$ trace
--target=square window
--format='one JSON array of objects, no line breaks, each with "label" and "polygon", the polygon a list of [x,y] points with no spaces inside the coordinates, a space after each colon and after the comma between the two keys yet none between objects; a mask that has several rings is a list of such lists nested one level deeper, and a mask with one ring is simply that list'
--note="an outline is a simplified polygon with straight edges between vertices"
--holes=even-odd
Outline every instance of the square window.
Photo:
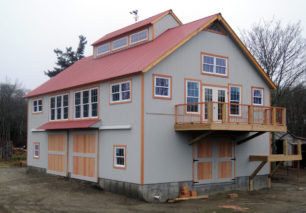
[{"label": "square window", "polygon": [[171,88],[172,80],[171,76],[165,76],[157,75],[153,74],[153,96],[154,98],[167,99],[171,99]]},{"label": "square window", "polygon": [[33,100],[33,113],[38,113],[42,112],[42,107],[43,109],[42,104],[42,99],[35,99],[37,100]]},{"label": "square window", "polygon": [[122,102],[122,103],[126,102],[130,102],[131,98],[131,80],[122,82],[119,83],[111,84],[110,95],[111,98],[110,103],[118,103]]}]

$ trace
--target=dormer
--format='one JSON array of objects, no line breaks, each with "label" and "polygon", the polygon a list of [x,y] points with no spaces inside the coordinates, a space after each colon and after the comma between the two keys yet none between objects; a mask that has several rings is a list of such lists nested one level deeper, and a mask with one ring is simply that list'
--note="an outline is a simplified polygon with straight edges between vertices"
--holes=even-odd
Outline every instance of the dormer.
[{"label": "dormer", "polygon": [[93,48],[93,52],[94,58],[98,58],[130,48],[139,45],[149,42],[153,40],[159,36],[167,30],[177,26],[182,25],[182,23],[171,10],[169,10],[151,17],[141,21],[108,34],[107,34],[92,44]]}]

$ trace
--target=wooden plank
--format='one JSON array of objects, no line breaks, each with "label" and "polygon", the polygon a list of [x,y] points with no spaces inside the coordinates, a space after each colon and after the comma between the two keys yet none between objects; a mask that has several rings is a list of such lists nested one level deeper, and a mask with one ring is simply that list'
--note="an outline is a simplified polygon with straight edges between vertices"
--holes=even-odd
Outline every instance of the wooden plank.
[{"label": "wooden plank", "polygon": [[250,176],[250,178],[254,178],[256,175],[266,163],[266,161],[264,161],[259,164],[259,165]]},{"label": "wooden plank", "polygon": [[212,158],[212,141],[202,141],[197,144],[197,157],[200,158]]},{"label": "wooden plank", "polygon": [[218,162],[218,178],[222,179],[223,178],[231,178],[232,176],[232,162],[230,161],[221,161],[223,162]]},{"label": "wooden plank", "polygon": [[283,151],[284,155],[288,155],[288,145],[287,140],[284,140],[283,143]]},{"label": "wooden plank", "polygon": [[221,141],[220,143],[219,141],[218,150],[218,154],[219,158],[231,158],[232,156],[232,143],[230,142],[225,141]]},{"label": "wooden plank", "polygon": [[188,142],[189,145],[193,145],[192,144],[197,142],[212,134],[214,131],[210,131],[206,132],[195,138]]},{"label": "wooden plank", "polygon": [[188,200],[203,199],[207,199],[210,197],[207,195],[199,195],[201,196],[189,197],[181,198],[177,198],[170,200],[167,201],[171,203],[173,202],[178,201]]},{"label": "wooden plank", "polygon": [[197,179],[200,180],[204,180],[211,179],[212,177],[212,162],[198,162],[197,167]]},{"label": "wooden plank", "polygon": [[288,155],[278,154],[275,154],[271,155],[250,155],[250,161],[265,161],[269,162],[284,161],[291,161],[302,160],[302,156],[300,155]]}]

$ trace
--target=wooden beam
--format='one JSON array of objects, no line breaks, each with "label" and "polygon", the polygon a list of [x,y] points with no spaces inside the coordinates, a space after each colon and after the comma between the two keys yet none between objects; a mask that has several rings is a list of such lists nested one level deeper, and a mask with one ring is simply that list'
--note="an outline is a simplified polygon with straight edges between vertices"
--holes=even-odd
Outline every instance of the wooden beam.
[{"label": "wooden beam", "polygon": [[247,142],[247,141],[252,139],[265,133],[266,132],[258,132],[241,140],[236,143],[239,145],[243,143]]},{"label": "wooden beam", "polygon": [[207,132],[206,132],[188,142],[189,145],[193,145],[192,144],[197,142],[202,139],[210,135],[214,132],[216,131],[209,131]]},{"label": "wooden beam", "polygon": [[250,176],[249,179],[249,190],[252,191],[253,191],[253,179],[256,175],[263,167],[267,162],[266,161],[262,161],[259,165]]},{"label": "wooden beam", "polygon": [[301,142],[301,140],[298,140],[297,147],[297,153],[298,155],[302,155]]},{"label": "wooden beam", "polygon": [[283,143],[283,151],[284,155],[288,155],[288,145],[287,140],[284,140]]},{"label": "wooden beam", "polygon": [[291,155],[277,154],[273,154],[271,155],[250,155],[250,161],[265,161],[269,162],[284,161],[292,161],[301,160],[302,158],[302,156],[300,155]]}]

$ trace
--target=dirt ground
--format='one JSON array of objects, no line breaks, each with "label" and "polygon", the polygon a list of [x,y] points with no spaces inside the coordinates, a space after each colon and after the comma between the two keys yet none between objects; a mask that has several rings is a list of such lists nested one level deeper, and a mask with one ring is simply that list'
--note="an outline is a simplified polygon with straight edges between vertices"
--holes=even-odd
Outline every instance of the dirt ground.
[{"label": "dirt ground", "polygon": [[[288,212],[292,213],[301,212],[306,212],[306,170],[301,171],[301,182],[299,188],[297,185],[296,170],[290,168],[288,176],[286,170],[282,169],[276,174],[276,178],[272,183],[272,188],[250,192],[244,191],[238,191],[239,198],[229,199],[227,196],[230,192],[209,196],[209,199],[198,200],[182,201],[175,203],[148,203],[123,196],[106,192],[100,189],[91,183],[43,174],[30,174],[26,172],[26,168],[16,168],[18,167],[6,168],[0,167],[0,213],[17,212],[71,212],[75,213],[82,212],[152,212],[166,212],[185,213],[189,212],[210,213],[227,213],[243,211],[248,212]],[[231,207],[238,207],[238,210],[228,209],[219,207],[224,205]]]}]

